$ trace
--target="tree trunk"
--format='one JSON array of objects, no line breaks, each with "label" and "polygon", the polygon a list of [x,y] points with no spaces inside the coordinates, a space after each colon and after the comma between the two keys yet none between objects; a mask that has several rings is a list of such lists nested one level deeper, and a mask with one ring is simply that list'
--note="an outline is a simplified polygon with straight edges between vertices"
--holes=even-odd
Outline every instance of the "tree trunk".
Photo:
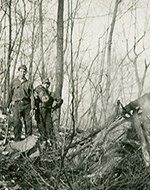
[{"label": "tree trunk", "polygon": [[64,0],[58,0],[58,5],[57,22],[57,56],[56,73],[56,94],[60,96],[62,95],[63,78],[63,56],[64,58],[63,53],[63,35],[64,31],[63,22],[64,3]]},{"label": "tree trunk", "polygon": [[112,44],[113,34],[116,21],[117,14],[118,8],[119,3],[121,2],[120,0],[116,0],[115,2],[115,6],[113,14],[112,22],[111,23],[109,35],[108,40],[107,56],[107,69],[106,78],[107,76],[106,81],[106,86],[105,101],[105,105],[103,106],[105,106],[104,110],[105,108],[105,113],[107,113],[107,107],[110,95],[110,91],[111,77],[111,58]]},{"label": "tree trunk", "polygon": [[23,36],[25,22],[25,18],[23,18],[22,21],[21,32],[18,46],[17,53],[15,60],[12,74],[11,79],[11,86],[15,77],[15,73],[18,59],[20,50],[21,48]]},{"label": "tree trunk", "polygon": [[32,23],[33,23],[32,33],[31,46],[31,57],[29,67],[29,79],[33,81],[34,80],[34,76],[32,76],[33,70],[33,64],[35,49],[35,45],[36,39],[35,32],[36,26],[35,26],[36,12],[36,3],[35,1],[34,6],[33,19]]},{"label": "tree trunk", "polygon": [[10,85],[10,67],[11,61],[12,45],[12,21],[11,14],[12,0],[9,0],[9,11],[8,15],[9,25],[9,39],[8,52],[7,63],[5,77],[4,92],[4,107],[6,108],[8,97],[9,99]]},{"label": "tree trunk", "polygon": [[[55,94],[56,92],[57,96],[60,96],[61,98],[62,94],[63,80],[63,70],[64,60],[63,62],[64,57],[63,52],[64,54],[63,47],[63,37],[64,31],[63,20],[64,4],[64,0],[58,0],[58,4],[57,21],[57,55],[56,72],[56,81]],[[58,130],[60,122],[60,109],[59,109],[56,114],[56,118],[55,121],[56,121],[54,125],[54,130],[57,137],[58,135]]]},{"label": "tree trunk", "polygon": [[44,57],[43,42],[43,15],[42,6],[43,0],[40,0],[39,5],[39,14],[40,28],[40,45],[41,59],[40,57],[41,61],[41,66],[42,64],[41,69],[42,74],[41,72],[42,78],[42,80],[45,76],[45,72]]}]

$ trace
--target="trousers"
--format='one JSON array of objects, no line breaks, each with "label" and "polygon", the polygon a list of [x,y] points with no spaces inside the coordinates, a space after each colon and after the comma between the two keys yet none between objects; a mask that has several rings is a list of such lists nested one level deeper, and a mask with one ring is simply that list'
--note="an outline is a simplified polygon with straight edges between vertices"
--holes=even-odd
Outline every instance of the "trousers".
[{"label": "trousers", "polygon": [[[14,103],[12,110],[13,117],[14,131],[14,140],[16,141],[20,141],[21,139],[22,127],[24,122],[25,130],[25,137],[27,137],[31,135],[32,135],[32,119],[30,115],[30,113],[31,107],[30,102],[28,102],[18,101]],[[23,118],[23,123],[22,122],[21,118],[22,120]]]},{"label": "trousers", "polygon": [[46,140],[48,139],[52,140],[54,136],[53,127],[53,123],[51,113],[51,109],[49,109],[45,107],[39,107],[36,113],[36,118],[39,132],[41,136],[42,140]]}]

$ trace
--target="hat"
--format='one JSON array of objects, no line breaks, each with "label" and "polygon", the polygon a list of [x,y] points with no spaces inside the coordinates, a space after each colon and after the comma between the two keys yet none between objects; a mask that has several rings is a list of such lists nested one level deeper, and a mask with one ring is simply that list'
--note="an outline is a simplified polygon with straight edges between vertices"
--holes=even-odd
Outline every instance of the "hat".
[{"label": "hat", "polygon": [[22,69],[26,71],[27,73],[27,69],[26,65],[20,65],[18,69],[18,70]]},{"label": "hat", "polygon": [[50,84],[50,82],[48,78],[46,78],[42,80],[42,83]]}]

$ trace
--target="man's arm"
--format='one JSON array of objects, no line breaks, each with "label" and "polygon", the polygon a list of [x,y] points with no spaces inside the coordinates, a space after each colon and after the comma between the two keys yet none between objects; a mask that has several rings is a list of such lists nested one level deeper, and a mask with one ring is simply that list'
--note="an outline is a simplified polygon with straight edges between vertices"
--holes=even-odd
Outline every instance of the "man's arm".
[{"label": "man's arm", "polygon": [[13,86],[11,85],[8,95],[7,103],[6,107],[9,108],[12,100],[13,93],[14,89],[13,91]]},{"label": "man's arm", "polygon": [[30,93],[31,91],[30,95],[31,105],[31,110],[34,110],[35,108],[35,100],[34,95],[33,84],[30,84]]}]

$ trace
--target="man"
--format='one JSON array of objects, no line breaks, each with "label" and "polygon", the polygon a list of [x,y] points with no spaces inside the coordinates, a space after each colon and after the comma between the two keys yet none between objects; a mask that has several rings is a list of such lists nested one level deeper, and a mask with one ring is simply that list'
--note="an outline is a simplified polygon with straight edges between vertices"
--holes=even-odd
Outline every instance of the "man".
[{"label": "man", "polygon": [[36,108],[35,117],[37,121],[38,127],[39,132],[41,136],[41,140],[50,140],[54,139],[53,127],[52,114],[53,111],[58,108],[62,105],[63,101],[60,97],[57,97],[55,93],[51,92],[49,92],[50,82],[48,78],[46,78],[46,79],[42,81],[42,84],[36,87],[34,91],[35,96],[35,100]]},{"label": "man", "polygon": [[25,129],[25,137],[32,135],[32,117],[34,113],[34,106],[35,106],[33,90],[32,85],[26,77],[27,72],[27,68],[25,65],[21,65],[18,69],[18,76],[12,83],[9,101],[8,102],[8,107],[11,108],[12,113],[13,115],[14,133],[14,140],[16,141],[20,141],[21,139],[22,126],[24,123]]}]

